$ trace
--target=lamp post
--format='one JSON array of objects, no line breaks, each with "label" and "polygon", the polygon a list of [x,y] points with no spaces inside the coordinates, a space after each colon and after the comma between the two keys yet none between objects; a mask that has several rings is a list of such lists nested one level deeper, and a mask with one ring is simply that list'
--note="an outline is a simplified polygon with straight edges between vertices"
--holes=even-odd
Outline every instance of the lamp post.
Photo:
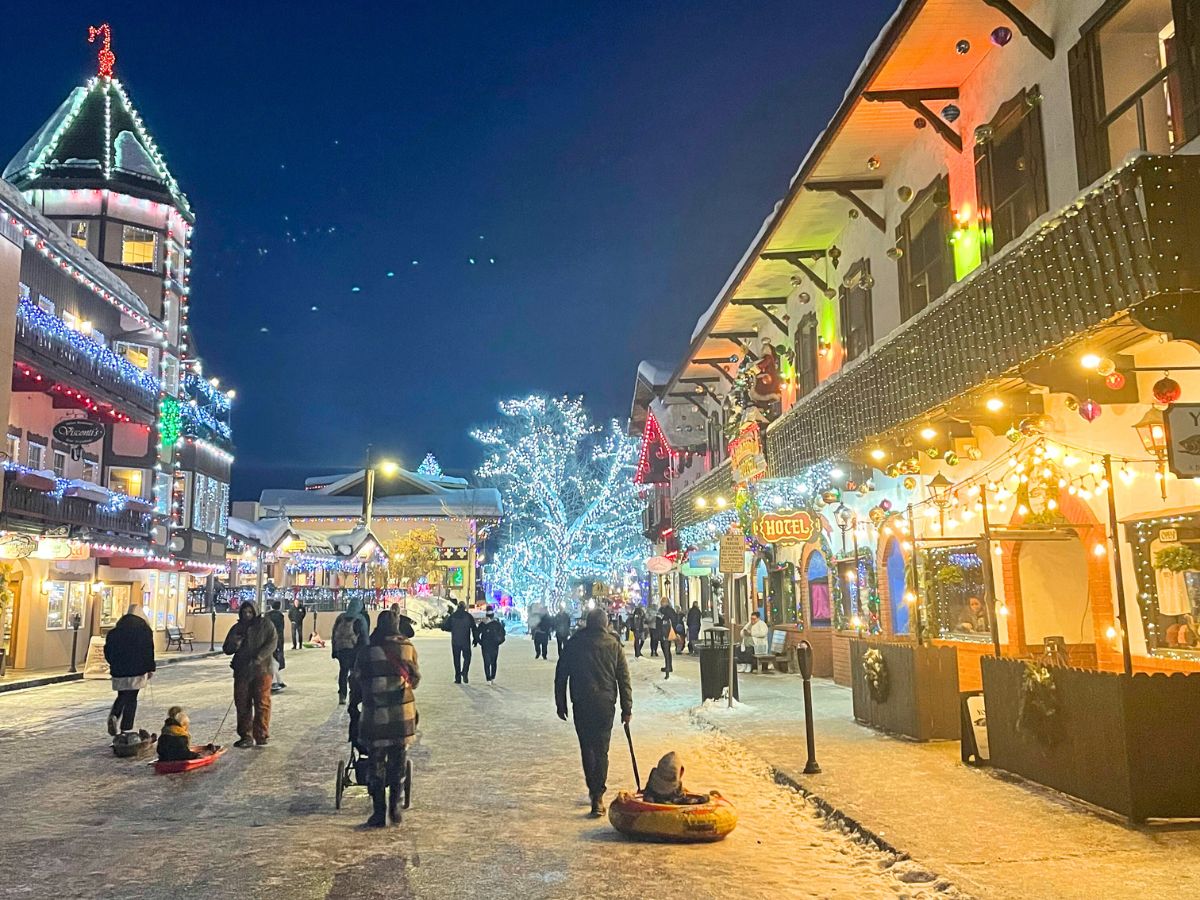
[{"label": "lamp post", "polygon": [[1161,498],[1165,501],[1167,497],[1167,471],[1166,467],[1167,451],[1167,442],[1164,415],[1163,411],[1152,407],[1134,427],[1137,432],[1145,450],[1154,456],[1157,462],[1157,469]]},{"label": "lamp post", "polygon": [[[375,467],[372,456],[372,445],[368,444],[366,451],[366,464],[364,470],[362,518],[364,525],[367,529],[371,528],[375,486]],[[391,476],[400,470],[398,464],[389,460],[379,462],[379,468],[385,476]]]}]

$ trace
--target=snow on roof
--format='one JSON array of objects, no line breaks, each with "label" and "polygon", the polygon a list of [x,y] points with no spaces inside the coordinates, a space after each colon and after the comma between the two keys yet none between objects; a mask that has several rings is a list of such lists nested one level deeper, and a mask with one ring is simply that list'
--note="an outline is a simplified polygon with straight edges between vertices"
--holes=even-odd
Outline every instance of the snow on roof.
[{"label": "snow on roof", "polygon": [[[385,496],[377,496],[372,506],[375,517],[400,516],[417,516],[455,518],[498,517],[502,514],[502,504],[499,492],[492,488],[469,488],[450,491],[444,490],[435,494]],[[362,508],[362,498],[354,495],[336,495],[322,491],[287,489],[267,489],[262,492],[259,503],[274,514],[293,516],[322,517],[358,517]]]},{"label": "snow on roof", "polygon": [[666,385],[670,382],[672,371],[663,363],[648,360],[644,360],[639,363],[636,374],[653,386],[658,387]]}]

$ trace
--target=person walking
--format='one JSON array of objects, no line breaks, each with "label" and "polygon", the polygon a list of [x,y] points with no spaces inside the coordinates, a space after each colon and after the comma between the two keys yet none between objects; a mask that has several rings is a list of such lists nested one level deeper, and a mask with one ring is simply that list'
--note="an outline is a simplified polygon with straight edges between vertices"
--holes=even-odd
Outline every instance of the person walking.
[{"label": "person walking", "polygon": [[485,679],[490,684],[494,683],[496,677],[499,648],[506,638],[506,632],[504,624],[495,617],[494,607],[487,606],[485,619],[479,626],[476,639],[476,643],[481,649],[483,660]]},{"label": "person walking", "polygon": [[561,608],[554,618],[554,632],[557,644],[557,656],[561,657],[563,651],[570,636],[571,617],[565,608]]},{"label": "person walking", "polygon": [[635,658],[641,658],[646,635],[647,624],[646,619],[646,612],[643,606],[636,606],[628,618],[629,626],[633,633]]},{"label": "person walking", "polygon": [[271,691],[276,694],[287,687],[280,674],[286,665],[284,652],[285,634],[285,620],[281,608],[281,600],[275,599],[270,602],[270,609],[266,614],[266,618],[270,621],[276,632],[277,644],[273,654],[271,671],[272,679]]},{"label": "person walking", "polygon": [[292,650],[300,650],[303,644],[304,622],[307,612],[307,607],[297,596],[293,601],[293,605],[288,611],[288,618],[291,624]]},{"label": "person walking", "polygon": [[659,643],[663,653],[664,665],[661,670],[665,673],[665,679],[669,679],[673,670],[672,653],[674,643],[681,628],[678,615],[667,599],[664,599],[657,615],[657,629],[659,637]]},{"label": "person walking", "polygon": [[359,651],[368,641],[369,631],[365,621],[365,612],[361,598],[355,596],[350,599],[345,610],[336,618],[330,641],[332,657],[339,663],[338,684],[339,705],[345,705],[347,701],[348,681]]},{"label": "person walking", "polygon": [[[555,678],[555,698],[558,718],[565,721],[572,714],[581,753],[582,765],[591,803],[590,816],[598,818],[604,815],[609,746],[616,706],[619,699],[622,723],[627,724],[632,718],[632,692],[628,667],[624,652],[607,627],[607,617],[602,609],[592,609],[587,615],[584,628],[571,637],[557,663]],[[572,710],[569,714],[567,702],[569,692]]]},{"label": "person walking", "polygon": [[553,618],[547,613],[543,613],[535,625],[532,633],[535,651],[535,659],[547,659],[549,637],[553,628]]},{"label": "person walking", "polygon": [[699,640],[702,616],[698,602],[694,601],[687,612],[686,623],[687,633],[688,649],[689,655],[696,655],[697,651],[697,645]]},{"label": "person walking", "polygon": [[469,683],[469,671],[472,655],[472,647],[477,635],[477,626],[474,618],[467,609],[465,602],[460,601],[455,611],[447,618],[444,629],[450,632],[455,672],[455,684]]},{"label": "person walking", "polygon": [[394,825],[401,822],[401,777],[404,770],[406,749],[415,739],[417,714],[414,691],[420,681],[417,651],[402,631],[401,622],[408,619],[388,608],[378,614],[375,630],[357,656],[354,669],[354,687],[356,700],[362,701],[358,732],[358,743],[367,749],[370,759],[368,786],[374,809],[365,824],[368,828],[386,826],[385,809]]},{"label": "person walking", "polygon": [[233,746],[243,748],[257,745],[264,746],[268,743],[271,705],[271,664],[278,640],[274,627],[267,618],[258,614],[257,608],[251,600],[239,605],[237,622],[232,626],[223,643],[223,652],[232,657],[230,664],[234,674],[234,701],[237,712],[237,729],[240,738]]},{"label": "person walking", "polygon": [[131,603],[126,612],[106,635],[104,653],[110,669],[111,683],[116,696],[107,720],[107,732],[112,736],[133,730],[135,719],[139,692],[153,676],[156,669],[153,632],[149,624],[140,614],[141,604]]}]

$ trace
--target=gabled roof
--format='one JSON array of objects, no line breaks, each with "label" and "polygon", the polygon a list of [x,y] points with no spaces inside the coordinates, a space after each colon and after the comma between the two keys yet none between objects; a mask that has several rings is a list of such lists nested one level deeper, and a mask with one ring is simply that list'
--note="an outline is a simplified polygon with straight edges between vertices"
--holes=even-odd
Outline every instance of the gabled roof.
[{"label": "gabled roof", "polygon": [[[465,518],[498,518],[502,513],[500,493],[492,487],[443,491],[439,493],[387,496],[376,496],[373,505],[374,518],[399,517]],[[362,501],[360,496],[331,494],[324,491],[289,489],[269,489],[262,492],[259,503],[267,514],[299,517],[340,518],[358,517],[361,513]]]},{"label": "gabled roof", "polygon": [[138,197],[172,204],[190,221],[193,217],[188,202],[119,80],[98,76],[75,88],[3,170],[3,178],[23,190],[43,188],[65,188],[110,189]]}]

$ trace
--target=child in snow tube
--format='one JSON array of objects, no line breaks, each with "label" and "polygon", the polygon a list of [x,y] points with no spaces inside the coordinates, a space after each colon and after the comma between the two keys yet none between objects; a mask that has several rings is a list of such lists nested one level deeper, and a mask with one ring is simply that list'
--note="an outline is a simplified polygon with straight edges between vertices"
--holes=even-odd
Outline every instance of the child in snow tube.
[{"label": "child in snow tube", "polygon": [[643,793],[643,799],[650,803],[681,805],[699,804],[708,800],[707,795],[688,794],[683,786],[682,779],[685,768],[681,763],[676,753],[672,751],[663,756],[648,777],[646,787]]},{"label": "child in snow tube", "polygon": [[182,706],[174,706],[170,708],[157,744],[159,761],[170,762],[192,760],[211,755],[217,748],[210,744],[201,748],[192,748],[189,731],[190,719]]},{"label": "child in snow tube", "polygon": [[629,837],[646,840],[673,842],[708,842],[721,840],[736,827],[737,815],[731,804],[716,791],[704,795],[688,793],[681,782],[684,769],[675,752],[664,755],[649,777],[645,788],[639,795],[621,791],[609,808],[609,819],[614,828]]}]

